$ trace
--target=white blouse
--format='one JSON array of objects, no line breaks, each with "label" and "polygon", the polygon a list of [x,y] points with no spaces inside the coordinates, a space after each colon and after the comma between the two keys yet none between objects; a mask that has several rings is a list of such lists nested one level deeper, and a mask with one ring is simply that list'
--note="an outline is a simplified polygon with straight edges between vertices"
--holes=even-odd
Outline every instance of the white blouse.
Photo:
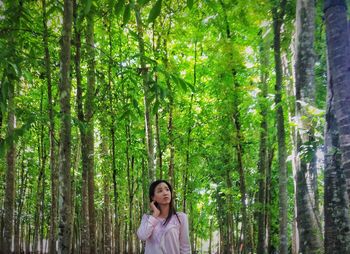
[{"label": "white blouse", "polygon": [[[187,215],[181,212],[177,212],[178,219],[176,215],[172,215],[171,219],[166,226],[164,226],[165,218],[157,218],[150,215],[144,214],[142,218],[141,224],[137,232],[139,239],[146,242],[145,250],[145,254],[190,254],[191,250],[189,238],[188,222]],[[181,221],[179,223],[178,217]]]}]

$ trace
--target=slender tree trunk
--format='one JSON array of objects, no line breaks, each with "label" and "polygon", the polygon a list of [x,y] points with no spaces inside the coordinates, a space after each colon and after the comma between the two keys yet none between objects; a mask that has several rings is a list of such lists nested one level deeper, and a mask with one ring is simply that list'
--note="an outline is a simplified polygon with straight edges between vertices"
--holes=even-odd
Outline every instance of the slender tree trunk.
[{"label": "slender tree trunk", "polygon": [[[103,216],[104,234],[103,232],[104,237],[103,252],[105,254],[111,254],[112,252],[112,246],[111,227],[110,208],[110,198],[109,194],[110,192],[109,183],[109,179],[106,177],[104,185],[104,212]],[[105,151],[105,154],[107,154],[107,151]],[[107,172],[106,175],[110,175]]]},{"label": "slender tree trunk", "polygon": [[162,163],[163,165],[162,158],[162,151],[160,137],[161,133],[160,135],[159,118],[159,112],[158,109],[155,115],[155,120],[156,134],[156,138],[157,156],[157,166],[159,170],[159,179],[162,179],[163,172],[162,171]]},{"label": "slender tree trunk", "polygon": [[[4,210],[4,229],[1,233],[3,240],[3,253],[11,253],[12,240],[14,229],[14,218],[16,191],[15,183],[16,185],[16,145],[14,139],[14,133],[16,128],[15,105],[15,85],[18,79],[17,75],[12,67],[8,66],[5,70],[5,74],[8,82],[8,94],[3,96],[7,99],[7,135],[8,141],[6,153],[6,171],[5,176],[6,182],[5,187]],[[11,47],[11,50],[8,50],[9,54],[7,61],[16,64],[18,68],[19,60],[16,55],[17,50],[16,47],[16,37],[17,33],[16,29],[20,26],[20,18],[23,5],[23,0],[7,3],[9,12],[8,17],[7,16],[8,22],[12,22],[13,29],[11,32],[11,36],[8,36],[8,47]]]},{"label": "slender tree trunk", "polygon": [[127,177],[129,204],[129,211],[128,209],[129,214],[127,223],[128,229],[127,233],[128,247],[128,253],[133,253],[132,236],[133,236],[132,231],[132,205],[133,195],[132,180],[133,182],[132,176],[133,168],[134,158],[132,155],[130,159],[130,155],[131,141],[130,124],[130,121],[129,118],[125,128],[126,132],[126,136],[127,140],[126,149],[126,155],[127,173]]},{"label": "slender tree trunk", "polygon": [[41,228],[39,240],[40,240],[40,254],[44,253],[43,252],[44,242],[44,237],[45,219],[45,192],[46,186],[45,182],[46,174],[45,175],[46,160],[45,147],[43,142],[43,152],[44,154],[42,155],[43,159],[42,166],[43,164],[43,175],[41,195],[40,206],[40,219]]},{"label": "slender tree trunk", "polygon": [[280,243],[279,248],[280,254],[288,254],[288,241],[287,222],[288,224],[287,216],[288,210],[287,181],[286,150],[285,137],[284,114],[282,104],[282,85],[283,80],[282,76],[281,53],[281,28],[285,11],[286,0],[282,0],[279,7],[275,6],[273,8],[273,18],[274,40],[274,47],[275,69],[276,76],[275,91],[276,116],[277,126],[278,154],[279,180],[279,233]]},{"label": "slender tree trunk", "polygon": [[83,101],[81,71],[80,67],[81,57],[81,30],[78,28],[80,20],[78,20],[78,7],[77,2],[78,1],[74,0],[73,4],[74,22],[75,46],[76,47],[74,60],[75,62],[75,72],[77,85],[76,101],[77,99],[77,108],[78,120],[82,123],[79,125],[81,141],[82,165],[82,180],[81,187],[82,191],[81,204],[81,215],[82,219],[81,226],[81,253],[86,254],[90,253],[90,238],[89,223],[88,192],[88,157],[89,155],[87,147],[87,138],[85,120],[83,106]]},{"label": "slender tree trunk", "polygon": [[146,145],[148,164],[149,180],[151,181],[155,180],[156,174],[155,175],[154,154],[153,126],[152,119],[153,119],[151,107],[151,102],[150,98],[151,94],[150,88],[149,75],[148,67],[146,66],[145,51],[144,41],[143,34],[143,25],[141,17],[140,9],[137,3],[135,3],[132,0],[131,3],[135,12],[136,20],[138,35],[138,41],[140,57],[140,66],[141,64],[140,72],[142,76],[143,81],[144,103],[145,130],[146,132]]},{"label": "slender tree trunk", "polygon": [[4,253],[11,253],[12,240],[14,223],[15,197],[16,192],[15,191],[16,167],[15,169],[16,161],[16,147],[13,138],[15,127],[15,105],[14,101],[15,95],[15,86],[13,81],[9,88],[8,103],[8,119],[7,136],[11,138],[9,138],[9,144],[7,148],[6,159],[7,164],[6,177],[5,197],[4,206],[5,213],[4,217],[4,221],[6,221],[4,228],[3,236],[4,240]]},{"label": "slender tree trunk", "polygon": [[71,114],[70,95],[71,91],[70,76],[70,51],[71,41],[72,19],[72,0],[64,0],[64,7],[63,28],[61,44],[61,53],[60,57],[61,71],[61,75],[59,87],[60,103],[60,121],[61,125],[60,127],[59,170],[59,209],[60,213],[58,254],[70,254],[71,242],[71,225],[72,221],[71,206],[72,202],[71,191],[71,160],[70,156],[71,150]]},{"label": "slender tree trunk", "polygon": [[[169,103],[168,108],[169,106],[168,129],[168,141],[170,153],[168,172],[168,175],[171,182],[174,178],[175,160],[175,154],[174,133],[173,120],[174,98],[174,90],[169,78],[167,76],[166,81],[167,86],[169,93]],[[168,38],[164,39],[163,46],[165,53],[164,57],[163,62],[167,70],[168,70],[169,65],[167,39]],[[168,34],[169,34],[171,25],[170,27],[169,25]]]},{"label": "slender tree trunk", "polygon": [[[239,174],[241,200],[243,236],[242,245],[243,246],[242,253],[249,253],[252,247],[249,238],[249,224],[247,215],[246,200],[246,190],[244,170],[243,161],[243,148],[242,144],[243,138],[241,132],[240,113],[238,108],[240,103],[238,99],[240,98],[238,93],[239,89],[239,84],[236,78],[237,71],[231,65],[232,71],[232,76],[234,80],[234,93],[233,112],[232,119],[235,130],[236,141],[235,145],[236,149],[237,169]],[[224,2],[221,0],[220,1],[221,6],[224,12],[225,25],[226,29],[226,34],[227,40],[231,41],[232,37],[231,30],[228,20],[226,9]],[[230,52],[231,58],[233,58],[233,54],[234,53]],[[229,238],[231,234],[229,231]]]},{"label": "slender tree trunk", "polygon": [[20,254],[21,252],[21,242],[23,238],[19,237],[21,236],[21,229],[23,232],[22,215],[23,207],[25,200],[27,187],[28,177],[28,172],[25,168],[24,161],[24,157],[22,153],[21,165],[20,186],[18,201],[18,206],[16,219],[14,237],[14,253],[16,254]]},{"label": "slender tree trunk", "polygon": [[95,91],[95,57],[94,34],[94,9],[93,5],[90,11],[87,16],[87,33],[86,37],[87,49],[87,61],[88,65],[87,86],[86,99],[85,104],[87,129],[86,138],[87,159],[88,183],[89,211],[89,220],[90,242],[90,254],[96,254],[96,220],[95,216],[94,195],[95,190],[94,181],[94,116],[93,118],[95,105],[94,101]]},{"label": "slender tree trunk", "polygon": [[210,219],[209,234],[209,240],[208,253],[211,254],[212,252],[212,242],[213,226],[213,219]]},{"label": "slender tree trunk", "polygon": [[[113,117],[115,114],[113,105],[114,105],[113,97],[113,93],[109,93],[109,109],[111,116],[112,114],[110,127],[111,143],[112,141],[111,148],[112,171],[113,185],[113,192],[114,200],[113,198],[114,208],[114,234],[113,236],[115,253],[120,253],[119,238],[119,230],[120,232],[119,225],[118,202],[117,181],[117,173],[118,175],[116,164],[116,148],[115,139],[116,141],[115,132],[116,127],[115,122],[115,117]],[[112,15],[110,15],[108,23],[109,56],[108,67],[108,88],[113,92],[112,83],[112,65],[113,67],[112,56],[113,58],[112,52],[113,46],[111,28],[112,19]]]},{"label": "slender tree trunk", "polygon": [[260,50],[261,66],[261,90],[262,92],[260,100],[261,100],[260,107],[261,112],[260,113],[262,117],[261,124],[260,140],[259,159],[258,170],[259,168],[259,192],[258,196],[259,204],[259,208],[257,213],[258,229],[257,250],[257,254],[263,254],[267,253],[266,236],[266,198],[267,194],[266,185],[266,177],[268,165],[268,153],[267,149],[268,135],[267,112],[268,112],[267,98],[268,94],[268,86],[267,82],[268,76],[268,72],[267,70],[269,65],[268,54],[268,46],[265,38],[262,38],[261,46]]},{"label": "slender tree trunk", "polygon": [[56,165],[55,156],[56,156],[55,149],[55,127],[53,110],[52,91],[51,69],[50,64],[51,66],[50,54],[48,46],[48,32],[47,23],[46,4],[46,0],[42,0],[43,18],[43,25],[44,29],[43,34],[43,42],[45,54],[45,73],[47,84],[48,100],[49,122],[50,151],[50,160],[51,182],[51,200],[50,217],[49,240],[48,238],[49,244],[48,248],[49,254],[55,254],[56,249],[56,245],[57,217],[57,202],[58,190],[57,185],[58,173],[56,169]]},{"label": "slender tree trunk", "polygon": [[[315,10],[315,1],[297,0],[296,34],[296,65],[295,69],[296,97],[296,112],[298,124],[298,128],[296,140],[296,177],[297,221],[299,236],[299,248],[301,253],[323,253],[322,236],[322,232],[318,225],[318,220],[315,205],[315,190],[312,183],[313,182],[314,170],[311,166],[314,165],[307,156],[302,155],[305,151],[306,144],[313,141],[312,128],[309,124],[310,120],[307,114],[308,107],[314,104],[315,89],[314,80],[314,66],[315,62],[314,55]],[[311,161],[315,156],[316,150],[307,152],[311,155]]]}]

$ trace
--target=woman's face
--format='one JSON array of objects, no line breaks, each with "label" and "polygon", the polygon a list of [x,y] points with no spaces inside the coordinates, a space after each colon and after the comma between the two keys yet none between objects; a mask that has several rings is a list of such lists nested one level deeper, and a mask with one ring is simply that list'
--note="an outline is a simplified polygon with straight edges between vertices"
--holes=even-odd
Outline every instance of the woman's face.
[{"label": "woman's face", "polygon": [[162,205],[170,204],[171,200],[171,192],[167,184],[163,182],[160,182],[156,187],[154,192],[154,196],[151,198],[159,204]]}]

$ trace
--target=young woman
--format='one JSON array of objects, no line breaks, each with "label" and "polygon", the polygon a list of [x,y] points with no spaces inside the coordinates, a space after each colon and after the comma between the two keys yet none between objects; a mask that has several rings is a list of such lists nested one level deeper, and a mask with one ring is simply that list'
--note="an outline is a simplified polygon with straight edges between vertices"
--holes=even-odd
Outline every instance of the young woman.
[{"label": "young woman", "polygon": [[137,233],[139,240],[146,241],[145,254],[191,254],[191,249],[190,247],[187,214],[180,212],[176,212],[173,203],[173,193],[171,185],[166,180],[157,180],[150,185],[149,191],[151,215],[143,215],[142,221]]}]

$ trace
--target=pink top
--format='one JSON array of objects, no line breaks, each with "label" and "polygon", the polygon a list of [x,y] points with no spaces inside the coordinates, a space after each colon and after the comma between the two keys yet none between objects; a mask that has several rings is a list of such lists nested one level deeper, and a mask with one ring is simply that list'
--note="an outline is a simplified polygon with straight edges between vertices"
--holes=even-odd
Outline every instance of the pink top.
[{"label": "pink top", "polygon": [[176,215],[173,215],[170,220],[166,226],[163,225],[166,219],[153,217],[152,215],[148,215],[144,214],[142,218],[141,224],[137,232],[138,238],[143,241],[146,241],[145,254],[190,254],[191,250],[189,238],[188,222],[186,213],[178,212],[177,214],[180,220],[178,220]]}]

